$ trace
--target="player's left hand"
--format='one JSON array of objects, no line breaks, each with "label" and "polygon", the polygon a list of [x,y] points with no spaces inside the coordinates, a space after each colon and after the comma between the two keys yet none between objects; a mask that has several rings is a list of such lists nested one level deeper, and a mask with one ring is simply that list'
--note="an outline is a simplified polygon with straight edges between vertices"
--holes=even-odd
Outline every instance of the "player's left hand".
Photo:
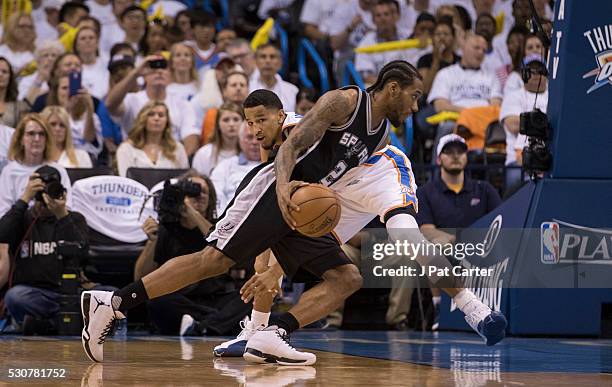
[{"label": "player's left hand", "polygon": [[291,211],[299,212],[300,210],[299,206],[298,206],[291,201],[291,195],[300,187],[309,185],[308,183],[301,181],[291,181],[287,183],[278,183],[276,187],[276,191],[278,203],[280,209],[285,222],[289,225],[292,230],[295,230],[297,223],[291,214]]},{"label": "player's left hand", "polygon": [[280,276],[276,275],[275,271],[268,269],[262,273],[258,273],[254,275],[244,284],[240,291],[241,297],[244,303],[250,302],[253,298],[265,296],[271,294],[275,295],[280,291],[279,286],[279,280]]}]

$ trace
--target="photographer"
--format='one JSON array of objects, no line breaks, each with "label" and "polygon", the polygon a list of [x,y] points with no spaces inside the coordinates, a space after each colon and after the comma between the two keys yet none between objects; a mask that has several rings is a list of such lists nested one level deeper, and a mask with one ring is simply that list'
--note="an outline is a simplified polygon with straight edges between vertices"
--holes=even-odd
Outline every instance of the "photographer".
[{"label": "photographer", "polygon": [[[0,258],[0,272],[8,274],[0,277],[0,289],[8,282],[9,288],[4,297],[5,305],[18,331],[25,327],[24,320],[30,321],[41,320],[48,322],[60,311],[60,302],[62,283],[62,275],[68,265],[82,257],[87,250],[86,220],[80,213],[68,211],[66,207],[66,190],[62,185],[59,170],[49,166],[44,166],[37,169],[31,176],[21,197],[0,220],[0,243],[6,243],[9,247],[8,256],[4,255]],[[34,206],[28,209],[28,204],[32,199],[36,199]]]},{"label": "photographer", "polygon": [[[216,197],[215,190],[210,180],[206,177],[199,175],[194,169],[182,176],[177,184],[165,186],[158,207],[160,225],[150,217],[143,223],[143,228],[149,239],[136,263],[135,278],[137,280],[151,272],[173,257],[200,251],[206,244],[205,236],[210,230],[215,219]],[[239,321],[249,313],[251,306],[242,302],[233,279],[227,275],[204,280],[172,294],[148,302],[150,317],[162,334],[176,335],[176,333],[194,335],[226,335],[232,333]]]}]

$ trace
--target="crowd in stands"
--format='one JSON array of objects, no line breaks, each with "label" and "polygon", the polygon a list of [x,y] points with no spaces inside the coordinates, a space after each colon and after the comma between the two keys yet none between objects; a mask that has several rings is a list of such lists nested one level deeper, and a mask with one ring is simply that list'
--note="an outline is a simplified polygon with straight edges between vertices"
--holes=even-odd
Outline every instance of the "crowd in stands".
[{"label": "crowd in stands", "polygon": [[[0,35],[0,217],[19,210],[19,217],[34,200],[30,192],[38,169],[47,164],[56,169],[66,190],[65,207],[71,208],[71,183],[66,169],[104,167],[121,177],[129,176],[129,168],[176,169],[178,174],[192,168],[190,176],[215,194],[214,213],[221,214],[241,180],[260,160],[258,142],[246,126],[242,105],[249,92],[263,88],[277,93],[286,111],[307,114],[323,90],[304,87],[297,76],[296,51],[301,37],[310,40],[326,63],[333,88],[343,86],[348,63],[353,63],[363,87],[371,84],[384,63],[400,58],[413,64],[424,78],[424,95],[411,122],[392,130],[416,165],[440,164],[439,140],[453,132],[465,139],[466,151],[471,155],[489,151],[488,134],[496,126],[504,138],[495,150],[506,166],[520,166],[525,137],[519,134],[519,115],[536,107],[546,112],[547,94],[545,52],[542,41],[527,28],[531,13],[529,0],[289,0],[231,1],[227,16],[216,1],[209,10],[193,5],[202,3],[173,0],[136,1],[132,0],[10,0],[2,8]],[[284,56],[274,31],[268,41],[253,47],[250,42],[268,17],[289,33],[289,56]],[[385,51],[354,53],[356,49],[410,38],[414,45]],[[182,249],[142,257],[147,268],[138,267],[141,277]],[[533,0],[537,13],[550,33],[553,1]],[[0,262],[7,262],[19,241],[0,240]],[[9,282],[9,266],[0,264],[0,289]],[[460,187],[450,188],[457,194],[466,190],[462,178]],[[152,243],[150,221],[144,232]],[[521,178],[515,175],[508,183],[516,183]],[[430,218],[423,223],[439,225]],[[185,223],[193,231],[193,222]]]}]

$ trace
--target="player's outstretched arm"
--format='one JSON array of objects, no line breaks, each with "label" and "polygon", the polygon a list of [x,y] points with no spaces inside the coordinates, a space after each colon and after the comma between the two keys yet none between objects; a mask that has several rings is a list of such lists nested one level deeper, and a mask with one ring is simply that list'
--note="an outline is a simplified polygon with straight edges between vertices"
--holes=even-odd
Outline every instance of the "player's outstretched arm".
[{"label": "player's outstretched arm", "polygon": [[344,124],[353,112],[358,93],[356,90],[333,90],[323,95],[312,108],[291,132],[287,139],[281,146],[275,160],[275,168],[277,184],[276,189],[279,206],[285,220],[293,230],[297,224],[288,210],[299,211],[299,207],[291,203],[290,198],[292,192],[305,183],[299,182],[290,182],[290,178],[296,163],[297,156],[321,138],[330,126]]}]

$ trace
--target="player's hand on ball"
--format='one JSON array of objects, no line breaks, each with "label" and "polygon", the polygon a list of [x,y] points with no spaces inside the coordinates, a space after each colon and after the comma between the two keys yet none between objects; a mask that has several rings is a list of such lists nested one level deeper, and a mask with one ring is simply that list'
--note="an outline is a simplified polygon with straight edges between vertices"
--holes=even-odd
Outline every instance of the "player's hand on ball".
[{"label": "player's hand on ball", "polygon": [[291,196],[298,188],[309,185],[308,183],[301,181],[291,181],[287,183],[277,184],[276,189],[278,204],[284,219],[293,231],[297,225],[297,223],[291,214],[291,211],[299,212],[300,211],[299,207],[291,201]]},{"label": "player's hand on ball", "polygon": [[246,303],[250,302],[254,298],[264,296],[267,294],[277,294],[279,291],[279,276],[277,276],[273,270],[267,270],[262,273],[255,274],[244,284],[240,291],[243,302]]}]

